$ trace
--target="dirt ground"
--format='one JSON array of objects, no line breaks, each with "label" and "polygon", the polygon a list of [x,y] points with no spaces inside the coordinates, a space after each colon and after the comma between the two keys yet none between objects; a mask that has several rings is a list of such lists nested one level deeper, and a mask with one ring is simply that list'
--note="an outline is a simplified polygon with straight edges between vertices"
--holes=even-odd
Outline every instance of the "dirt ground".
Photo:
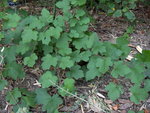
[{"label": "dirt ground", "polygon": [[[137,105],[131,102],[129,98],[130,94],[128,90],[131,84],[130,82],[124,79],[118,79],[120,80],[118,81],[123,83],[125,92],[117,101],[113,102],[107,98],[107,93],[104,89],[105,85],[109,83],[109,82],[113,79],[108,76],[107,75],[102,78],[99,78],[91,83],[87,83],[84,81],[79,81],[76,83],[77,89],[77,94],[78,92],[80,98],[85,99],[88,103],[92,103],[97,107],[94,107],[83,101],[79,99],[72,97],[68,97],[64,98],[64,105],[60,106],[59,110],[68,113],[109,113],[107,112],[116,113],[127,113],[128,110],[133,110],[137,111],[146,109],[150,109],[148,104],[150,104],[150,97],[144,102],[140,103],[142,104]],[[130,22],[128,22],[121,18],[113,18],[105,14],[101,14],[101,12],[96,12],[98,13],[93,12],[93,16],[96,20],[93,24],[92,22],[90,27],[94,28],[93,29],[93,31],[97,32],[100,37],[100,40],[105,41],[109,41],[114,42],[115,38],[120,36],[124,33],[128,26],[130,26]],[[130,43],[136,47],[136,46],[140,46],[142,49],[146,49],[150,50],[150,15],[148,10],[141,6],[141,10],[135,10],[135,12],[137,19],[137,24],[135,25],[135,29],[131,36],[132,37],[130,41]],[[39,86],[34,85],[42,72],[43,71],[38,68],[38,64],[34,69],[27,68],[27,75],[24,80],[19,80],[15,82],[11,80],[9,80],[10,86],[9,84],[8,88],[0,92],[0,113],[10,113],[12,108],[12,106],[8,104],[5,100],[5,97],[6,91],[11,89],[15,86],[24,87],[28,89],[29,90],[33,90]],[[31,8],[35,8],[40,11],[42,7],[36,7],[32,4],[26,4],[25,6],[21,6],[31,11],[35,10]],[[41,111],[40,106],[35,109],[31,109],[33,113],[46,113]],[[149,112],[144,112],[147,113]]]}]

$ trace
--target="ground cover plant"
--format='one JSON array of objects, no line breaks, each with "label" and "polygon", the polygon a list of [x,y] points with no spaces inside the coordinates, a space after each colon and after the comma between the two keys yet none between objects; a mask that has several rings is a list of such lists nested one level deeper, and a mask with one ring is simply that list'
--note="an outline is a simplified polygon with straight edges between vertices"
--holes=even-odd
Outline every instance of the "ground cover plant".
[{"label": "ground cover plant", "polygon": [[[114,79],[125,78],[129,80],[133,84],[129,89],[130,93],[131,91],[130,99],[133,103],[138,104],[148,98],[150,89],[149,71],[150,63],[150,51],[145,49],[142,53],[138,54],[129,62],[126,59],[130,52],[130,47],[128,46],[130,37],[130,33],[132,33],[132,27],[128,28],[124,34],[120,37],[116,39],[116,43],[106,42],[100,42],[98,36],[95,32],[88,30],[91,20],[87,13],[83,8],[87,1],[69,0],[63,0],[56,3],[56,7],[62,11],[58,16],[56,8],[52,14],[45,8],[43,8],[40,15],[36,15],[22,16],[16,13],[8,13],[2,12],[1,14],[2,28],[0,34],[1,51],[0,54],[1,60],[0,64],[3,65],[3,69],[1,73],[0,86],[1,91],[9,85],[8,79],[16,81],[19,79],[23,79],[26,75],[25,68],[34,68],[37,64],[43,72],[40,76],[38,80],[41,86],[34,91],[28,91],[27,89],[16,87],[7,92],[6,99],[10,104],[15,106],[13,111],[17,113],[29,113],[30,108],[38,107],[36,105],[42,105],[42,112],[46,111],[48,113],[59,113],[59,107],[63,102],[63,97],[70,96],[76,97],[76,90],[75,83],[79,80],[90,82],[96,78],[103,77],[108,74]],[[120,82],[111,81],[105,88],[108,93],[109,98],[114,101],[120,97],[124,92],[124,88]],[[56,92],[50,95],[50,88],[57,88]],[[58,73],[64,73],[62,78]],[[17,60],[21,58],[21,61]]]}]

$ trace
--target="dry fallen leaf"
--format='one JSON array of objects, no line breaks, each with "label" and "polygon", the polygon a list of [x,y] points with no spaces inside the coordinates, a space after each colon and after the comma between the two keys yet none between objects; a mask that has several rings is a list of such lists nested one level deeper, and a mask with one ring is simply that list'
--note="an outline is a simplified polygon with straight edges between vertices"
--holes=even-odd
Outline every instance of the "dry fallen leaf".
[{"label": "dry fallen leaf", "polygon": [[134,104],[132,103],[126,103],[122,105],[119,107],[119,109],[124,110],[129,108]]},{"label": "dry fallen leaf", "polygon": [[136,46],[137,51],[140,53],[142,53],[142,48],[140,46]]},{"label": "dry fallen leaf", "polygon": [[130,55],[129,55],[125,58],[129,61],[131,61],[134,57]]},{"label": "dry fallen leaf", "polygon": [[117,109],[118,111],[119,105],[117,104],[113,106],[112,105],[112,109],[116,111]]},{"label": "dry fallen leaf", "polygon": [[97,93],[97,96],[101,97],[99,98],[104,98],[105,100],[105,96],[100,93]]}]

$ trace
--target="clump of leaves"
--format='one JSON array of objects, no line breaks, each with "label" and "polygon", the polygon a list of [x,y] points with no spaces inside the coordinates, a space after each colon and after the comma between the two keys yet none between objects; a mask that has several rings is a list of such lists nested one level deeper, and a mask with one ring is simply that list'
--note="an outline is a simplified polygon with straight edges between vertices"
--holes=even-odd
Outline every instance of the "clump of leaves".
[{"label": "clump of leaves", "polygon": [[[131,80],[132,83],[134,83],[131,89],[131,101],[137,103],[147,98],[148,89],[147,85],[148,81],[144,88],[140,87],[145,78],[144,74],[145,70],[141,62],[133,61],[130,63],[125,62],[125,57],[129,54],[130,50],[128,46],[128,35],[131,31],[129,30],[121,37],[116,40],[116,45],[109,42],[100,42],[97,34],[88,30],[90,19],[84,10],[79,7],[84,5],[85,1],[80,2],[77,0],[64,0],[56,3],[56,6],[61,9],[63,14],[58,16],[50,14],[48,10],[44,8],[42,11],[40,16],[28,16],[24,18],[16,14],[8,14],[5,16],[3,18],[4,23],[2,32],[0,32],[1,36],[0,41],[3,45],[8,45],[4,50],[2,54],[5,56],[4,65],[5,63],[5,68],[2,73],[4,77],[11,78],[15,80],[24,78],[25,74],[23,66],[34,67],[37,60],[41,60],[40,68],[45,72],[40,76],[39,80],[42,88],[36,89],[35,93],[29,94],[25,91],[16,88],[8,93],[6,97],[9,102],[14,105],[18,103],[21,97],[23,107],[33,106],[37,103],[43,105],[42,110],[51,113],[58,112],[58,106],[62,104],[62,100],[60,96],[67,96],[71,93],[75,93],[75,80],[82,79],[89,81],[98,77],[103,77],[106,73],[110,73],[111,76],[115,78],[124,77]],[[117,84],[112,82],[105,87],[108,92],[108,96],[113,100],[117,100],[123,92],[121,84]],[[49,87],[57,87],[59,95],[58,94],[51,95],[47,92]],[[63,81],[57,75],[57,69],[64,70],[66,77]],[[0,89],[4,88],[7,84],[7,83],[3,78],[0,82]],[[16,57],[18,56],[22,57],[24,63],[18,63]],[[139,87],[143,91],[140,95],[135,91],[138,91]],[[15,96],[16,101],[12,100],[11,95]],[[36,98],[33,98],[33,95],[36,95]],[[143,58],[139,55],[138,58]],[[49,106],[53,106],[50,109]],[[28,101],[31,99],[32,101]]]}]

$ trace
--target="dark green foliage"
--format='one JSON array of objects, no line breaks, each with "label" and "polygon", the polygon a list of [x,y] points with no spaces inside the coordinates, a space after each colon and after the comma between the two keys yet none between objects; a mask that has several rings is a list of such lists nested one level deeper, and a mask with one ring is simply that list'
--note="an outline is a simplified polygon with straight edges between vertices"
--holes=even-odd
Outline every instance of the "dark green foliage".
[{"label": "dark green foliage", "polygon": [[[58,113],[58,106],[62,103],[62,99],[56,94],[51,95],[46,91],[49,87],[53,88],[54,87],[58,88],[58,93],[62,96],[68,96],[76,91],[75,84],[75,80],[82,79],[88,81],[95,79],[97,77],[102,77],[109,73],[111,77],[116,79],[122,77],[129,79],[134,85],[130,88],[131,94],[130,100],[137,103],[146,99],[148,94],[149,88],[149,79],[147,79],[143,87],[140,86],[145,80],[145,76],[146,70],[145,66],[149,67],[149,51],[145,50],[142,54],[138,54],[136,58],[128,64],[125,60],[131,50],[128,46],[128,42],[129,35],[133,30],[130,26],[125,34],[116,40],[116,45],[109,42],[100,42],[99,38],[95,32],[90,32],[88,29],[90,23],[90,19],[86,13],[81,7],[82,7],[86,4],[86,0],[63,0],[56,3],[56,6],[61,9],[63,14],[58,16],[51,14],[47,9],[43,8],[41,15],[37,16],[28,16],[23,18],[17,14],[7,14],[3,16],[3,27],[0,33],[0,43],[9,45],[2,51],[2,55],[5,56],[4,62],[4,69],[2,73],[4,77],[11,78],[15,80],[25,78],[25,73],[23,69],[24,66],[33,67],[33,69],[39,59],[41,62],[40,68],[46,71],[40,76],[39,80],[42,88],[36,89],[35,93],[28,91],[24,89],[15,88],[7,94],[6,99],[13,105],[17,104],[20,99],[22,107],[33,107],[37,104],[42,104],[42,110],[48,113]],[[123,92],[123,86],[118,83],[110,82],[106,87],[110,99],[115,100],[120,97]],[[132,14],[129,14],[128,10],[124,12],[119,9],[113,13],[113,16],[117,17],[125,15],[132,20]],[[61,81],[62,84],[60,84],[60,79],[56,74],[58,69],[64,71],[66,78]],[[7,84],[6,80],[2,79],[0,81],[0,90],[2,90]],[[23,63],[17,62],[17,57],[21,57],[23,60]],[[119,0],[115,0],[115,2],[120,4],[124,1]],[[114,5],[110,3],[110,7],[115,9],[115,3]],[[103,0],[103,3],[107,3],[108,1]],[[11,98],[15,96],[15,101]],[[135,1],[130,1],[134,4]],[[53,106],[50,109],[49,106]]]}]

